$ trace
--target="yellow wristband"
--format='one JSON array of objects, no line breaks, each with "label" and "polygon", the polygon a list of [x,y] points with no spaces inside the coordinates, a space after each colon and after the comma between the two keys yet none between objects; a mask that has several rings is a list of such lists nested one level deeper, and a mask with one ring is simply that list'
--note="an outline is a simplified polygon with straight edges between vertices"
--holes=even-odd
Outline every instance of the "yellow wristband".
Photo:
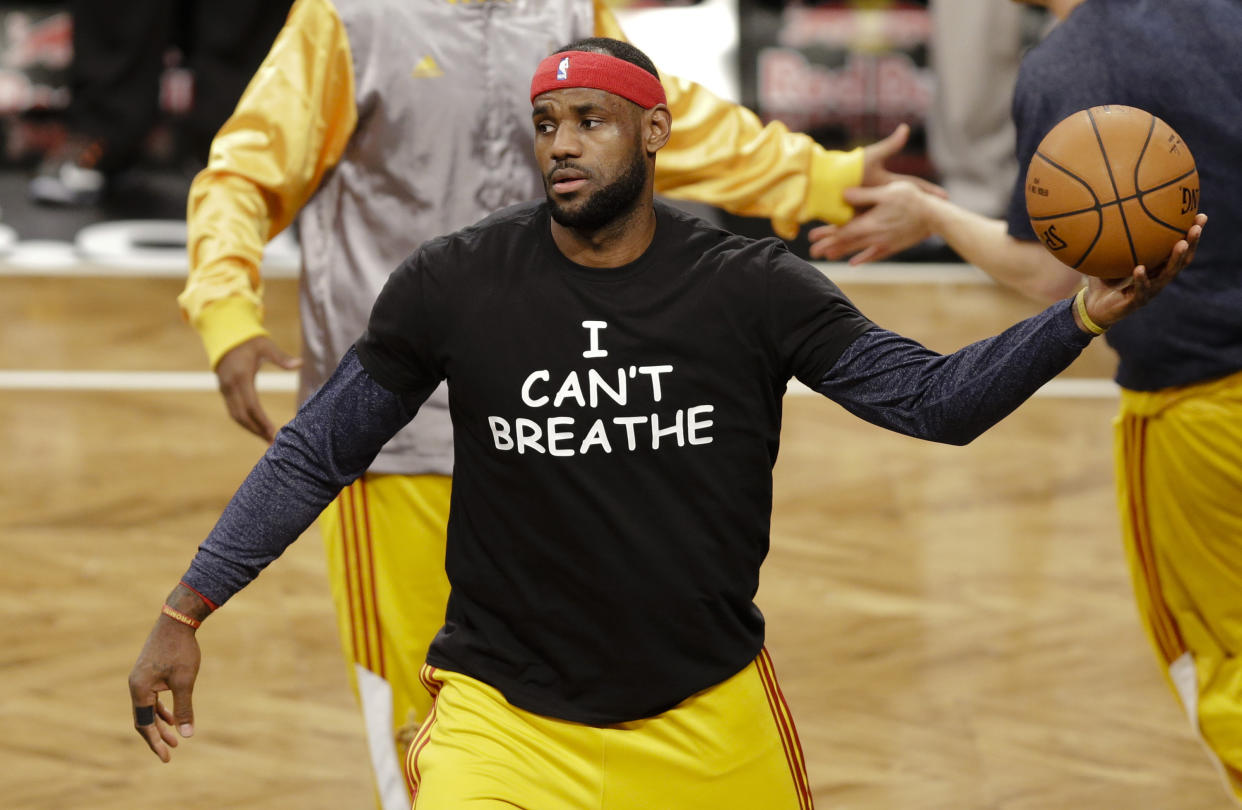
[{"label": "yellow wristband", "polygon": [[166,604],[162,606],[162,614],[167,616],[181,623],[196,629],[201,625],[201,621],[196,619],[177,610]]},{"label": "yellow wristband", "polygon": [[1091,334],[1099,336],[1105,333],[1107,327],[1102,327],[1095,323],[1089,316],[1086,307],[1085,300],[1087,288],[1082,286],[1076,295],[1074,305],[1082,323]]}]

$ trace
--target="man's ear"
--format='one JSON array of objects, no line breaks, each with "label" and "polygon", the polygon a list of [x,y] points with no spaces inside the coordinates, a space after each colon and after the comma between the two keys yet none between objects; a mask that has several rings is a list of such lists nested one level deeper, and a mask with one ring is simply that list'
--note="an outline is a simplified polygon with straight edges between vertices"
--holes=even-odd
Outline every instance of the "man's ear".
[{"label": "man's ear", "polygon": [[652,108],[645,111],[643,116],[644,136],[644,143],[649,155],[653,155],[668,142],[671,132],[671,113],[665,104],[661,103]]}]

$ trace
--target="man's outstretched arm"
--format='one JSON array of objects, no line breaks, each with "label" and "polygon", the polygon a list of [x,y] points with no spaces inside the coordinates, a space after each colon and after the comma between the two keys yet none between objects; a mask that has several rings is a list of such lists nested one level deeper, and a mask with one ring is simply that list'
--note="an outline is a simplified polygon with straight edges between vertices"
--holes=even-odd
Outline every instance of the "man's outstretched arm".
[{"label": "man's outstretched arm", "polygon": [[864,333],[850,345],[826,375],[813,388],[865,420],[907,435],[952,444],[966,444],[1001,420],[1068,365],[1096,335],[1152,300],[1192,259],[1207,217],[1200,214],[1183,240],[1177,243],[1168,262],[1151,273],[1139,265],[1128,278],[1113,280],[1091,278],[1081,297],[1056,303],[1043,312],[993,336],[946,355],[936,353],[905,337],[877,328]]}]

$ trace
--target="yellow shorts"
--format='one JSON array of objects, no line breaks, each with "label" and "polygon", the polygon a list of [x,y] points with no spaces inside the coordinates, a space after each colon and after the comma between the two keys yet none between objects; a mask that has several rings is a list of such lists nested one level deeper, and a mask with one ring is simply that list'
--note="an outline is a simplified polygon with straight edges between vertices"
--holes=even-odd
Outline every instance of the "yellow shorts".
[{"label": "yellow shorts", "polygon": [[660,716],[599,728],[536,715],[510,705],[496,689],[462,674],[427,667],[423,674],[429,690],[437,695],[432,712],[410,749],[405,768],[415,794],[414,810],[699,810],[811,810],[813,803],[798,738],[766,650],[740,673],[690,698]]},{"label": "yellow shorts", "polygon": [[366,475],[341,493],[320,517],[341,641],[349,667],[349,675],[361,705],[380,807],[384,810],[408,810],[410,798],[401,765],[409,742],[428,713],[432,700],[419,678],[430,642],[443,623],[449,588],[444,568],[445,540],[451,485],[449,476]]},{"label": "yellow shorts", "polygon": [[1212,382],[1153,392],[1123,391],[1120,412],[1115,424],[1116,470],[1124,540],[1140,615],[1166,674],[1194,728],[1211,751],[1234,795],[1242,799],[1242,468],[1242,373]]}]

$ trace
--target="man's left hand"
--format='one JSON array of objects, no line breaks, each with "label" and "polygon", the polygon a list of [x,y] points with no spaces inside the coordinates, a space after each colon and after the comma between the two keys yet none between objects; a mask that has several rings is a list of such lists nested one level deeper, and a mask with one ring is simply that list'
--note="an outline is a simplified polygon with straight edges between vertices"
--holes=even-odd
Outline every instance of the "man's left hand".
[{"label": "man's left hand", "polygon": [[1085,304],[1089,316],[1097,325],[1106,328],[1143,306],[1162,290],[1192,261],[1204,227],[1207,221],[1207,215],[1199,213],[1183,239],[1175,244],[1169,257],[1159,266],[1150,271],[1142,265],[1136,266],[1129,276],[1116,279],[1089,278]]}]

